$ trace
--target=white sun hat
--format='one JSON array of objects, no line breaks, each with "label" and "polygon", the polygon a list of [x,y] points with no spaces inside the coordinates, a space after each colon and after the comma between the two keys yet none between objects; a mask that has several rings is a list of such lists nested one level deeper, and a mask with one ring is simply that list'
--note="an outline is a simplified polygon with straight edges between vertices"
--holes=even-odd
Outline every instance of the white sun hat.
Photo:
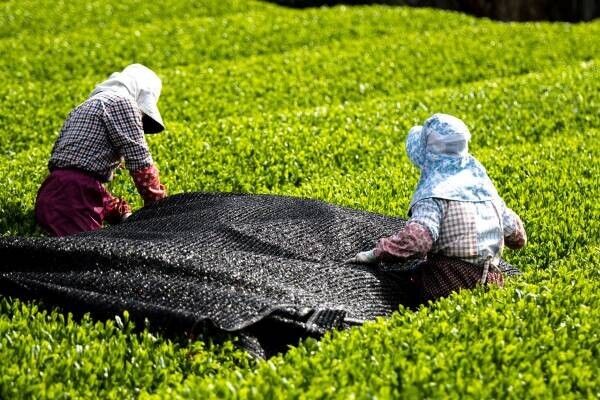
[{"label": "white sun hat", "polygon": [[143,127],[145,133],[158,133],[164,130],[164,124],[160,113],[158,109],[157,104],[162,88],[162,84],[160,78],[150,69],[140,64],[133,64],[128,66],[121,72],[116,72],[110,75],[108,79],[97,85],[89,97],[105,91],[113,91],[127,94],[133,98],[143,114]]}]

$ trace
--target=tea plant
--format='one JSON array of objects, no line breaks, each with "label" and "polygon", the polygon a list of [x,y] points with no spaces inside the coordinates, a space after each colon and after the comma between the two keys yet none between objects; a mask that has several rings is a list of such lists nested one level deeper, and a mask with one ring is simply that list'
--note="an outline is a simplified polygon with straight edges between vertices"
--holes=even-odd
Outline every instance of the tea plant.
[{"label": "tea plant", "polygon": [[[159,102],[168,130],[147,140],[170,194],[187,191],[233,191],[282,194],[315,198],[341,205],[404,217],[419,174],[403,152],[407,130],[435,112],[451,113],[465,120],[473,134],[471,151],[482,161],[506,202],[524,218],[530,241],[525,250],[505,253],[505,258],[525,272],[502,289],[464,291],[414,312],[407,309],[347,331],[329,333],[322,341],[306,340],[285,354],[262,362],[235,348],[235,338],[222,343],[167,336],[142,326],[134,327],[127,313],[106,321],[72,316],[38,302],[0,296],[0,398],[593,398],[600,397],[599,283],[600,279],[600,145],[600,21],[580,24],[548,23],[497,23],[450,12],[382,6],[343,7],[292,10],[257,1],[144,1],[40,2],[8,0],[0,3],[0,235],[39,235],[32,216],[37,189],[47,173],[46,165],[53,143],[67,113],[88,96],[95,84],[131,62],[145,63],[161,76],[165,88]],[[142,205],[126,172],[119,171],[109,190],[128,199],[136,209]]]}]

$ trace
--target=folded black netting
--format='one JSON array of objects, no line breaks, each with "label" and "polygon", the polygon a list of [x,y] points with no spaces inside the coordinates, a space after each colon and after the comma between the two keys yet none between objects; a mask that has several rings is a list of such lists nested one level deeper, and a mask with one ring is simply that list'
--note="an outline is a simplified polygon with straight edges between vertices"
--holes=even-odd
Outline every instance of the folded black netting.
[{"label": "folded black netting", "polygon": [[[419,261],[374,267],[346,264],[342,262],[358,252],[372,248],[375,239],[397,232],[406,224],[402,219],[349,209],[314,200],[267,195],[213,194],[189,193],[170,197],[135,213],[125,223],[98,231],[64,238],[0,238],[0,257],[4,265],[0,270],[0,290],[2,294],[36,299],[74,311],[91,312],[97,315],[113,316],[127,310],[138,320],[148,319],[152,325],[183,333],[201,329],[215,335],[234,332],[247,349],[264,356],[282,351],[302,337],[319,337],[328,329],[344,327],[390,314],[401,305],[414,306],[414,297],[408,277]],[[503,262],[502,267],[508,274],[518,272]]]}]

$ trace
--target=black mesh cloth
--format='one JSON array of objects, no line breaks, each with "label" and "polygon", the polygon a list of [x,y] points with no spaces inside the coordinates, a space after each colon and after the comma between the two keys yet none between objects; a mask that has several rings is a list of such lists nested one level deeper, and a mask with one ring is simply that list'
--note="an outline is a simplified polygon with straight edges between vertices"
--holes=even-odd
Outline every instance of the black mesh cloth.
[{"label": "black mesh cloth", "polygon": [[[98,231],[62,238],[33,237],[0,239],[0,294],[36,299],[76,312],[91,312],[96,315],[109,317],[127,310],[138,321],[149,320],[151,324],[173,332],[202,332],[217,336],[231,331],[238,336],[241,344],[256,354],[266,356],[282,351],[306,336],[320,337],[327,329],[343,328],[392,313],[401,305],[415,306],[415,295],[409,277],[419,264],[418,260],[400,264],[388,264],[373,267],[343,263],[358,251],[371,249],[375,239],[397,232],[406,224],[402,219],[341,207],[314,200],[268,195],[217,194],[187,193],[170,197],[136,212],[124,223]],[[503,270],[517,272],[507,264],[502,263]]]}]

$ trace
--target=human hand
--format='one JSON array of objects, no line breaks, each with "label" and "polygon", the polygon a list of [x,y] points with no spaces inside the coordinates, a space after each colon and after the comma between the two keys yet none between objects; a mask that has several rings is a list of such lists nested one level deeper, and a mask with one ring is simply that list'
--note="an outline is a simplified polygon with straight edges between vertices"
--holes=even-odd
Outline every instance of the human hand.
[{"label": "human hand", "polygon": [[375,255],[373,249],[368,251],[359,252],[356,256],[345,261],[345,263],[364,264],[371,264],[376,262],[377,261],[377,257]]}]

